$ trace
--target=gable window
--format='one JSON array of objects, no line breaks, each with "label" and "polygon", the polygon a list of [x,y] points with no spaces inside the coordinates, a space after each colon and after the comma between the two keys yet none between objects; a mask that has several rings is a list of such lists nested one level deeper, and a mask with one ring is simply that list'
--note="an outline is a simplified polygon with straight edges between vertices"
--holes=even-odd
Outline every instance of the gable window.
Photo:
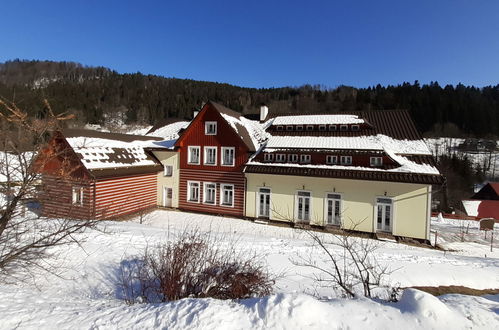
[{"label": "gable window", "polygon": [[276,161],[279,162],[285,162],[286,160],[286,155],[284,154],[276,154]]},{"label": "gable window", "polygon": [[326,125],[319,125],[319,131],[325,131],[326,129]]},{"label": "gable window", "polygon": [[329,125],[328,127],[329,131],[336,131],[337,130],[337,126],[335,125]]},{"label": "gable window", "polygon": [[298,161],[298,155],[296,154],[289,154],[288,157],[288,162],[293,163],[299,162]]},{"label": "gable window", "polygon": [[374,167],[377,167],[382,166],[382,157],[370,157],[370,165]]},{"label": "gable window", "polygon": [[341,156],[340,159],[341,164],[344,165],[351,165],[352,163],[352,156]]},{"label": "gable window", "polygon": [[312,125],[307,125],[306,128],[307,131],[312,131],[314,128],[314,126]]},{"label": "gable window", "polygon": [[348,125],[340,125],[340,131],[347,131],[348,129]]},{"label": "gable window", "polygon": [[307,154],[303,154],[305,155],[300,155],[300,163],[310,163],[311,161],[311,155]]},{"label": "gable window", "polygon": [[188,149],[188,164],[194,164],[199,165],[200,163],[200,147],[198,146],[189,146]]},{"label": "gable window", "polygon": [[164,171],[163,173],[165,177],[168,177],[173,175],[173,166],[169,165],[164,165]]},{"label": "gable window", "polygon": [[73,187],[72,188],[72,204],[75,205],[83,205],[83,191],[84,191],[83,187],[79,186],[75,186]]},{"label": "gable window", "polygon": [[234,202],[234,185],[230,184],[221,184],[221,205],[224,206],[228,206],[232,207]]},{"label": "gable window", "polygon": [[194,202],[199,203],[199,193],[200,183],[198,182],[188,181],[188,194],[187,198],[189,202]]},{"label": "gable window", "polygon": [[204,184],[203,203],[208,204],[215,204],[216,202],[216,183],[211,183],[205,182]]},{"label": "gable window", "polygon": [[217,162],[217,147],[204,147],[204,164],[207,165],[215,166]]},{"label": "gable window", "polygon": [[276,128],[277,131],[282,131],[283,130],[283,126],[282,125],[278,125]]},{"label": "gable window", "polygon": [[274,155],[269,153],[265,153],[264,156],[264,160],[265,162],[269,162],[273,161],[273,157]]},{"label": "gable window", "polygon": [[206,122],[205,123],[205,135],[216,135],[217,133],[217,122],[215,121],[208,121]]},{"label": "gable window", "polygon": [[233,147],[223,147],[221,148],[222,156],[222,165],[225,166],[234,166],[235,162],[235,148]]},{"label": "gable window", "polygon": [[293,130],[293,126],[291,125],[287,125],[286,127],[286,131],[292,131]]},{"label": "gable window", "polygon": [[352,125],[351,127],[352,131],[359,131],[360,128],[359,125]]},{"label": "gable window", "polygon": [[335,155],[326,155],[326,164],[337,164],[337,156]]},{"label": "gable window", "polygon": [[296,127],[296,131],[303,131],[303,125],[297,125]]}]

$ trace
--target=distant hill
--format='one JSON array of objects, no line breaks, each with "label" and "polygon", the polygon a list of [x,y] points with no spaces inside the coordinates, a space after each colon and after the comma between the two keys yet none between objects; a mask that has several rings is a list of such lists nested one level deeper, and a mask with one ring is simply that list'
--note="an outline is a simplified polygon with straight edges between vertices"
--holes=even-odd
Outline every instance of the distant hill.
[{"label": "distant hill", "polygon": [[256,113],[261,103],[267,104],[272,113],[320,113],[360,110],[409,109],[419,129],[424,132],[443,130],[449,135],[499,136],[499,85],[480,88],[460,85],[440,87],[437,82],[422,86],[417,82],[385,87],[356,88],[343,86],[333,89],[327,89],[317,86],[288,87],[264,89],[246,88],[220,83],[171,78],[138,73],[122,74],[104,67],[88,67],[77,63],[65,62],[12,60],[0,64],[0,96],[13,101],[34,115],[43,116],[45,112],[41,100],[46,97],[56,112],[72,111],[81,123],[101,124],[112,120],[151,125],[170,118],[190,119],[194,110],[199,109],[206,100],[216,101],[245,114]]}]

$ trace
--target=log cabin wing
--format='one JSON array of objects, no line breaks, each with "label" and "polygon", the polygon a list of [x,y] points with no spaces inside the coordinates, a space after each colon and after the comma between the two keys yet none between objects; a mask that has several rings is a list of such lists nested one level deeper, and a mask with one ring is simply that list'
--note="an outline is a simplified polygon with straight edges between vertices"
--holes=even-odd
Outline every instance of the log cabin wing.
[{"label": "log cabin wing", "polygon": [[37,160],[37,167],[42,176],[43,187],[40,196],[42,203],[42,212],[44,216],[90,219],[107,219],[119,217],[155,206],[157,199],[157,191],[156,186],[157,174],[163,168],[146,149],[160,142],[161,138],[122,134],[98,132],[89,130],[72,129],[55,132],[47,147],[39,156]]}]

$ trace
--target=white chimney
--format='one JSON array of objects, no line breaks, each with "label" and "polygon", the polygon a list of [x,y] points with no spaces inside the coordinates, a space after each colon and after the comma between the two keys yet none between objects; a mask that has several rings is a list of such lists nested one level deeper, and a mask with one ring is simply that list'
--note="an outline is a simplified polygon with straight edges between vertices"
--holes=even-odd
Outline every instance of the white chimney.
[{"label": "white chimney", "polygon": [[260,122],[266,121],[264,120],[267,118],[268,112],[268,107],[266,105],[262,105],[260,108]]},{"label": "white chimney", "polygon": [[193,113],[193,118],[194,118],[198,115],[199,111],[197,110],[196,109]]}]

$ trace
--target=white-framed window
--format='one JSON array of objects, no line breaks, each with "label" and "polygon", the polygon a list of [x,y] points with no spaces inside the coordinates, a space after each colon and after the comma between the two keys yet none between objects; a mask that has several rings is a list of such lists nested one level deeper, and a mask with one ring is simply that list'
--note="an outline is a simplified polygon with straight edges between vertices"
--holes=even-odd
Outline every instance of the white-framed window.
[{"label": "white-framed window", "polygon": [[296,154],[289,154],[288,157],[288,162],[293,163],[299,162],[298,161],[298,155]]},{"label": "white-framed window", "polygon": [[72,187],[72,204],[75,205],[83,205],[83,198],[84,188],[80,186],[76,186]]},{"label": "white-framed window", "polygon": [[348,129],[348,125],[340,125],[340,131],[347,131]]},{"label": "white-framed window", "polygon": [[270,218],[270,214],[271,194],[271,189],[267,187],[261,187],[258,192],[257,194],[256,211],[257,217]]},{"label": "white-framed window", "polygon": [[296,127],[296,131],[303,131],[303,125],[297,125]]},{"label": "white-framed window", "polygon": [[216,183],[206,182],[204,182],[203,203],[208,204],[216,204]]},{"label": "white-framed window", "polygon": [[217,165],[217,147],[209,147],[205,146],[204,149],[204,164],[207,165],[213,166]]},{"label": "white-framed window", "polygon": [[351,127],[352,131],[359,131],[360,127],[359,125],[352,125]]},{"label": "white-framed window", "polygon": [[341,225],[341,195],[336,193],[327,193],[325,203],[325,221],[326,225]]},{"label": "white-framed window", "polygon": [[200,147],[198,146],[189,146],[188,149],[188,164],[192,164],[199,165],[200,163]]},{"label": "white-framed window", "polygon": [[308,131],[312,131],[314,128],[314,126],[312,125],[306,125],[306,130]]},{"label": "white-framed window", "polygon": [[221,162],[222,166],[234,166],[235,164],[235,148],[233,147],[222,147],[221,150],[222,158]]},{"label": "white-framed window", "polygon": [[382,157],[370,157],[370,166],[377,167],[382,166],[383,162],[382,161]]},{"label": "white-framed window", "polygon": [[301,155],[300,156],[300,163],[310,163],[311,161],[311,155],[309,154],[303,154]]},{"label": "white-framed window", "polygon": [[336,155],[326,155],[326,164],[337,164],[338,158]]},{"label": "white-framed window", "polygon": [[328,127],[329,131],[336,131],[337,130],[337,126],[335,125],[329,125]]},{"label": "white-framed window", "polygon": [[270,153],[265,153],[264,156],[264,160],[265,162],[269,162],[273,161],[274,155]]},{"label": "white-framed window", "polygon": [[300,222],[309,222],[311,217],[311,193],[307,191],[297,191],[295,198],[295,219]]},{"label": "white-framed window", "polygon": [[192,181],[188,181],[187,184],[188,192],[187,201],[192,202],[199,203],[200,182]]},{"label": "white-framed window", "polygon": [[168,177],[173,175],[173,166],[171,165],[164,165],[164,169],[163,174],[165,177]]},{"label": "white-framed window", "polygon": [[225,206],[233,207],[234,205],[234,185],[230,184],[220,184],[220,205]]},{"label": "white-framed window", "polygon": [[282,125],[278,125],[276,128],[277,131],[283,131],[284,127]]},{"label": "white-framed window", "polygon": [[286,160],[286,155],[284,154],[276,154],[276,162],[285,162]]},{"label": "white-framed window", "polygon": [[293,130],[293,126],[291,125],[287,125],[286,127],[286,131],[292,131]]},{"label": "white-framed window", "polygon": [[319,125],[319,131],[325,131],[326,129],[326,125]]},{"label": "white-framed window", "polygon": [[388,232],[392,232],[393,224],[393,199],[386,197],[380,197],[376,199],[376,210],[375,208],[376,216],[376,223],[377,230]]},{"label": "white-framed window", "polygon": [[340,156],[340,163],[343,165],[351,165],[352,163],[352,156]]},{"label": "white-framed window", "polygon": [[217,133],[217,122],[215,121],[206,121],[205,124],[205,135],[216,135]]}]

